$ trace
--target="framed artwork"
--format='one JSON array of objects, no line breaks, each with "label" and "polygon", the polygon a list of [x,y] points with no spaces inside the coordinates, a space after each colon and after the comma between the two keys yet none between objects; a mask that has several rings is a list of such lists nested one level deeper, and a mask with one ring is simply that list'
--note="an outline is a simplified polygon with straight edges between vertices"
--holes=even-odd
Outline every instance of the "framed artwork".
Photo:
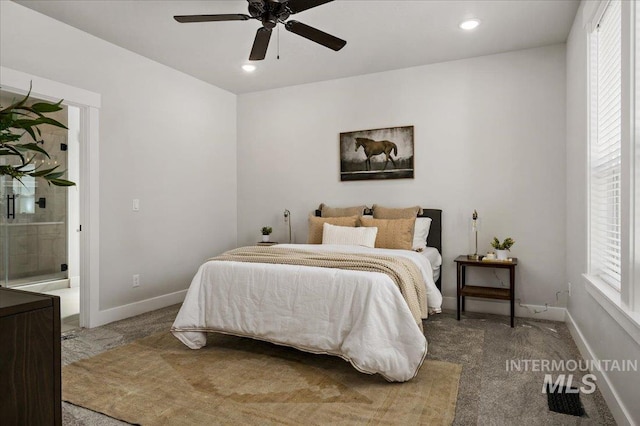
[{"label": "framed artwork", "polygon": [[356,131],[340,133],[340,181],[346,181],[380,179],[393,179],[414,178],[414,126],[395,127]]}]

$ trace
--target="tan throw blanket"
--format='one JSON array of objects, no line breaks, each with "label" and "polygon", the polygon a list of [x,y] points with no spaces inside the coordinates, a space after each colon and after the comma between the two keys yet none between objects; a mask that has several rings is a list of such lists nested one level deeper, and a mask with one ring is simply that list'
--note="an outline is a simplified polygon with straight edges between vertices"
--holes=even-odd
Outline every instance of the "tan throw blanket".
[{"label": "tan throw blanket", "polygon": [[331,252],[322,252],[288,248],[248,246],[226,252],[219,256],[209,259],[211,261],[227,261],[294,265],[374,272],[384,273],[390,277],[399,289],[411,312],[416,323],[422,330],[422,318],[427,316],[426,286],[419,267],[409,259],[382,255],[371,255]]}]

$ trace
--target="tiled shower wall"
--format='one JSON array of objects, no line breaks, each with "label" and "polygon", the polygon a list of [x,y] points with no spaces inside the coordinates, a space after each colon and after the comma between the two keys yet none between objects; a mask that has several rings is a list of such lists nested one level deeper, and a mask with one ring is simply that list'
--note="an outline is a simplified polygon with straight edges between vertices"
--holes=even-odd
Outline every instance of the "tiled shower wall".
[{"label": "tiled shower wall", "polygon": [[8,280],[13,280],[31,277],[52,276],[49,278],[65,278],[66,274],[61,271],[61,264],[66,263],[67,256],[66,243],[66,224],[46,225],[39,225],[37,223],[23,226],[7,226],[9,244],[8,257]]}]

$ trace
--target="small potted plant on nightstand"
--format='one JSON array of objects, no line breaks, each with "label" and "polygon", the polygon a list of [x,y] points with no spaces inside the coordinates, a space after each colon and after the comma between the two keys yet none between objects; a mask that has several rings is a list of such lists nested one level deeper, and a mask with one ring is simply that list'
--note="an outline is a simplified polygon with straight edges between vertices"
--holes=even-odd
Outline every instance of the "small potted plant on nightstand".
[{"label": "small potted plant on nightstand", "polygon": [[497,260],[507,260],[508,257],[507,252],[511,250],[509,249],[516,243],[511,237],[507,237],[501,244],[497,237],[494,237],[490,245],[495,249],[496,253]]},{"label": "small potted plant on nightstand", "polygon": [[262,242],[269,242],[270,240],[270,235],[272,232],[272,228],[269,226],[264,226],[261,231],[262,233]]}]

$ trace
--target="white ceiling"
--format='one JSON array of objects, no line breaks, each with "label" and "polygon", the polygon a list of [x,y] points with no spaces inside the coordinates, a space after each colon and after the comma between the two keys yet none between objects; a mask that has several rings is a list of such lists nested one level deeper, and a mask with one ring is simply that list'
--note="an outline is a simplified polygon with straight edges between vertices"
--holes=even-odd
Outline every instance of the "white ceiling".
[{"label": "white ceiling", "polygon": [[[444,0],[339,0],[293,15],[291,19],[295,19],[347,40],[347,45],[340,52],[334,52],[280,28],[280,60],[276,59],[278,34],[273,34],[266,59],[255,63],[258,68],[252,75],[241,71],[241,65],[247,63],[256,30],[262,25],[257,20],[180,24],[173,20],[172,15],[234,13],[247,13],[247,2],[243,0],[222,1],[86,0],[14,0],[21,4],[108,41],[234,93],[242,93],[409,67],[565,42],[578,7],[579,0],[486,0],[466,1]],[[476,29],[467,33],[457,27],[464,18],[479,18],[483,23]]]}]

